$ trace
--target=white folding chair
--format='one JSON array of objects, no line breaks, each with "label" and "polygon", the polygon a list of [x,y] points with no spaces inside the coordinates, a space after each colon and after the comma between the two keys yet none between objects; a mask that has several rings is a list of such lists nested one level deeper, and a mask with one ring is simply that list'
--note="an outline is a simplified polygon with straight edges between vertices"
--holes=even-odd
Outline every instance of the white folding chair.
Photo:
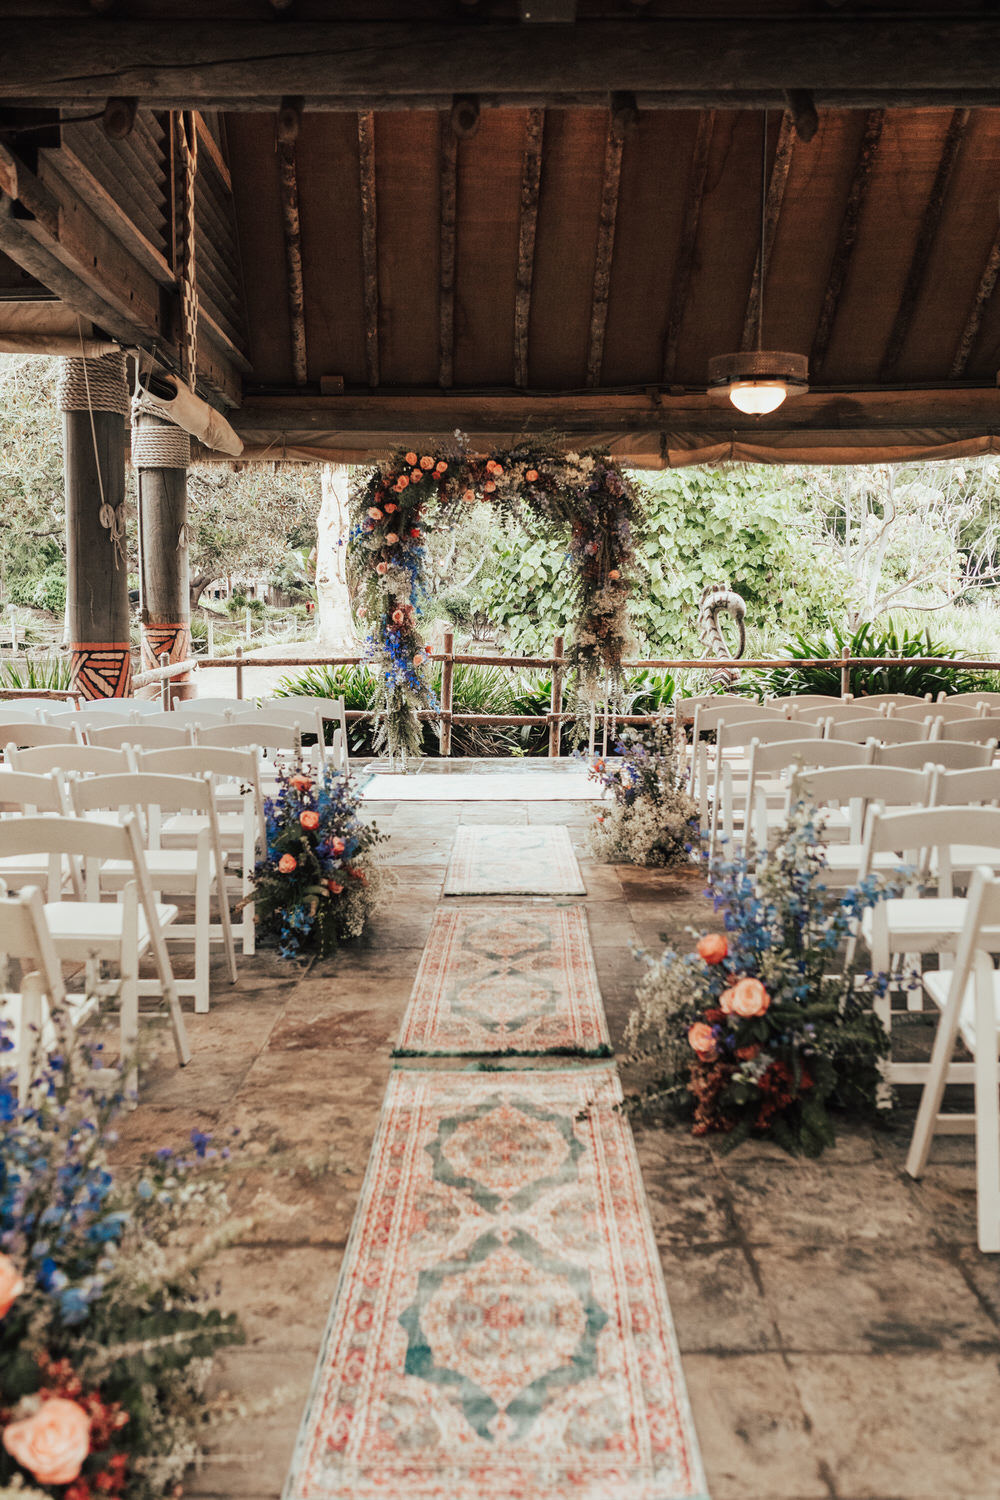
[{"label": "white folding chair", "polygon": [[742,821],[745,841],[751,837],[759,850],[768,847],[771,831],[783,825],[787,818],[787,797],[791,772],[870,764],[875,745],[871,742],[862,748],[850,743],[808,738],[799,738],[783,742],[762,743],[755,739],[751,745]]},{"label": "white folding chair", "polygon": [[55,725],[33,720],[19,723],[6,722],[0,726],[0,736],[6,746],[12,744],[16,747],[45,746],[65,744],[72,745],[81,743],[80,737],[76,729],[63,725]]},{"label": "white folding chair", "polygon": [[922,769],[929,763],[951,770],[973,769],[990,765],[995,744],[975,745],[964,743],[919,740],[893,745],[876,744],[874,748],[874,765],[897,766],[902,769]]},{"label": "white folding chair", "polygon": [[[70,813],[64,781],[53,774],[27,773],[9,770],[0,775],[0,807],[3,811],[3,819],[20,818],[25,814],[64,817]],[[59,888],[52,888],[49,883],[52,877],[67,881],[77,899],[83,896],[82,880],[78,861],[69,861],[67,870],[52,865],[45,853],[30,853],[0,859],[0,880],[5,888],[18,890],[34,884],[46,890],[48,900],[59,900]],[[77,746],[55,747],[66,756]]]},{"label": "white folding chair", "polygon": [[87,736],[88,744],[119,748],[127,746],[147,750],[185,746],[193,743],[194,727],[190,725],[161,723],[157,721],[133,725],[123,724],[90,731]]},{"label": "white folding chair", "polygon": [[[753,722],[760,724],[778,724],[788,722],[786,714],[760,705],[754,701],[743,699],[736,702],[700,704],[695,707],[691,745],[691,794],[699,803],[702,809],[702,825],[707,826],[708,810],[708,788],[713,778],[709,770],[715,748],[702,741],[702,734],[716,733],[722,721],[732,725]],[[745,743],[749,744],[752,735],[748,735]]]},{"label": "white folding chair", "polygon": [[[952,969],[926,973],[923,977],[924,992],[940,1011],[933,1049],[905,1167],[914,1179],[924,1175],[934,1134],[974,1133],[976,1145],[977,1240],[981,1252],[1000,1252],[1000,1073],[997,1056],[1000,1049],[1000,974],[994,966],[994,957],[1000,950],[1000,881],[992,869],[980,868],[974,871],[954,964]],[[941,1113],[947,1083],[974,1084],[974,1114]],[[959,1037],[973,1057],[972,1065],[952,1061]]]},{"label": "white folding chair", "polygon": [[[0,820],[0,860],[20,858],[28,854],[47,854],[57,872],[65,860],[82,860],[85,874],[85,901],[48,900],[43,908],[59,961],[86,965],[88,995],[112,992],[119,994],[123,1059],[133,1054],[139,1028],[139,961],[148,951],[155,962],[158,978],[154,987],[167,1005],[178,1059],[182,1066],[190,1060],[190,1049],[162,930],[176,918],[176,907],[155,902],[135,816],[127,814],[120,827],[73,818],[34,817]],[[102,863],[118,859],[131,868],[131,878],[124,884],[120,900],[100,901],[99,869]],[[119,974],[111,987],[97,979],[97,967],[101,962],[114,964]],[[61,884],[58,874],[49,881],[50,892]]]},{"label": "white folding chair", "polygon": [[255,749],[261,757],[260,773],[262,784],[274,779],[276,759],[285,759],[295,762],[305,758],[302,748],[299,722],[285,719],[272,720],[261,715],[255,718],[247,717],[220,727],[196,731],[196,743],[200,746],[234,749]]},{"label": "white folding chair", "polygon": [[[209,773],[215,778],[216,799],[219,812],[220,838],[224,852],[237,855],[240,860],[241,919],[234,929],[241,939],[242,953],[254,954],[256,929],[253,904],[248,899],[252,891],[254,870],[258,854],[266,849],[266,829],[256,750],[214,748],[200,746],[140,752],[136,760],[141,772],[188,776]],[[160,833],[163,848],[190,847],[205,827],[205,819],[194,813],[180,813],[163,820]]]},{"label": "white folding chair", "polygon": [[931,695],[918,695],[903,693],[882,692],[868,695],[857,695],[854,701],[861,705],[867,706],[872,711],[884,709],[891,706],[897,708],[907,705],[917,705],[928,704],[931,700]]},{"label": "white folding chair", "polygon": [[[338,771],[347,771],[349,755],[345,701],[343,697],[333,699],[316,696],[296,694],[288,698],[261,700],[261,711],[269,714],[273,708],[280,708],[285,712],[293,711],[301,705],[315,713],[317,719],[319,743],[324,746],[324,757],[332,762]],[[331,723],[333,727],[330,746],[325,745],[326,723]]]},{"label": "white folding chair", "polygon": [[734,836],[734,806],[736,799],[737,775],[741,773],[740,782],[744,787],[749,768],[749,760],[734,765],[734,751],[742,758],[748,756],[753,741],[766,745],[821,739],[822,726],[775,718],[731,724],[726,720],[720,720],[716,733],[712,804],[710,814],[709,856],[715,858],[721,824],[723,837],[731,842]]},{"label": "white folding chair", "polygon": [[[797,775],[789,792],[789,804],[801,797],[806,797],[839,833],[846,818],[846,840],[823,839],[828,885],[853,886],[858,882],[863,856],[863,837],[867,811],[873,804],[883,808],[920,808],[929,805],[933,795],[934,773],[931,767],[921,770],[905,770],[874,765],[803,770]],[[900,862],[895,852],[883,853],[872,856],[871,867],[879,875],[897,870]]]},{"label": "white folding chair", "polygon": [[969,717],[953,719],[944,719],[939,722],[937,738],[945,742],[959,742],[975,744],[986,744],[992,740],[996,741],[998,733],[998,725],[996,721],[988,717]]},{"label": "white folding chair", "polygon": [[907,721],[892,720],[879,714],[832,722],[829,726],[827,737],[832,740],[850,741],[861,744],[872,738],[882,744],[900,743],[929,738],[931,731],[931,721],[929,717],[922,725]]},{"label": "white folding chair", "polygon": [[[68,1008],[60,962],[47,924],[41,893],[36,887],[28,886],[16,896],[0,895],[0,963],[3,967],[3,981],[0,996],[0,1013],[7,1024],[6,1036],[13,1048],[5,1056],[5,1065],[15,1068],[19,1101],[23,1103],[27,1095],[37,1051],[49,1042],[51,1008],[58,1007],[66,1014]],[[19,989],[10,986],[9,963],[13,958],[21,968]],[[81,1020],[84,1007],[78,1005],[73,1020]]]},{"label": "white folding chair", "polygon": [[[125,773],[135,769],[128,747],[119,749],[89,745],[68,745],[64,746],[43,746],[22,748],[10,747],[7,758],[12,771],[46,775],[57,771],[87,775]],[[2,798],[3,781],[0,777],[0,802]]]},{"label": "white folding chair", "polygon": [[[232,983],[237,979],[236,958],[225,879],[225,861],[210,773],[196,778],[158,774],[136,773],[73,780],[71,791],[74,809],[80,819],[95,811],[128,808],[135,813],[139,826],[146,825],[145,861],[152,887],[157,893],[194,896],[194,923],[173,920],[167,934],[168,941],[194,940],[194,979],[175,979],[177,993],[193,995],[196,1013],[206,1013],[210,1006],[210,944],[213,938],[223,943]],[[160,834],[163,815],[183,813],[198,814],[205,821],[194,849],[162,848]],[[119,859],[102,862],[99,876],[102,889],[119,890],[133,877],[127,862]],[[211,923],[211,906],[213,891],[219,907],[219,926]]]}]

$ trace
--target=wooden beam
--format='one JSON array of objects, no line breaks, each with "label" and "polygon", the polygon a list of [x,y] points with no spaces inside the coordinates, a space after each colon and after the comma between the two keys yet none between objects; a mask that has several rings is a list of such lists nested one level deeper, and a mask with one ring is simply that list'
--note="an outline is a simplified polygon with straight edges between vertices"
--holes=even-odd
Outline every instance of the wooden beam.
[{"label": "wooden beam", "polygon": [[697,131],[687,185],[680,241],[675,265],[670,307],[664,344],[662,375],[664,384],[671,385],[675,377],[679,336],[687,304],[701,215],[714,122],[714,112],[703,112],[699,117]]},{"label": "wooden beam", "polygon": [[439,176],[439,385],[446,390],[454,384],[454,296],[456,249],[457,185],[458,138],[451,125],[450,115],[442,113],[440,120]]},{"label": "wooden beam", "polygon": [[375,163],[374,116],[371,111],[360,111],[358,117],[359,161],[362,226],[362,261],[366,367],[369,386],[376,389],[380,380],[379,337],[379,305],[377,239],[377,211]]},{"label": "wooden beam", "polygon": [[624,142],[613,113],[609,113],[602,182],[601,202],[593,281],[586,375],[586,386],[593,388],[600,384],[607,321],[608,303],[617,215],[623,146]]},{"label": "wooden beam", "polygon": [[308,379],[303,271],[301,243],[301,230],[295,140],[281,140],[277,145],[279,168],[279,183],[286,266],[286,287],[290,326],[293,379],[297,385],[305,385]]},{"label": "wooden beam", "polygon": [[545,111],[533,110],[528,113],[522,170],[520,203],[518,260],[516,284],[514,342],[514,384],[522,388],[528,385],[528,342],[536,231],[541,175]]},{"label": "wooden beam", "polygon": [[753,276],[746,306],[741,349],[748,350],[754,347],[757,333],[757,325],[763,287],[766,282],[767,272],[782,206],[794,149],[796,134],[791,113],[786,111],[782,116],[777,145],[769,180],[764,209],[764,229],[763,264],[760,248],[757,254]]},{"label": "wooden beam", "polygon": [[986,309],[995,289],[1000,271],[1000,227],[998,227],[985,263],[969,313],[956,349],[949,376],[953,380],[959,380],[964,374],[979,332]]},{"label": "wooden beam", "polygon": [[821,370],[827,355],[834,325],[855,245],[859,223],[868,194],[884,123],[884,110],[870,110],[866,118],[863,135],[839,231],[810,357],[810,366],[814,376]]},{"label": "wooden beam", "polygon": [[929,261],[941,219],[950,183],[968,127],[971,111],[965,107],[953,111],[926,209],[924,214],[898,308],[880,368],[880,379],[889,381],[895,373],[924,283]]},{"label": "wooden beam", "polygon": [[20,103],[94,104],[122,94],[159,107],[275,108],[284,94],[302,94],[308,107],[323,107],[322,100],[380,101],[465,93],[532,98],[593,96],[631,90],[644,108],[646,95],[698,97],[717,104],[782,103],[787,89],[809,89],[820,106],[931,102],[984,103],[1000,100],[994,61],[1000,48],[1000,18],[995,14],[916,18],[904,13],[897,16],[813,16],[747,20],[637,18],[581,19],[574,25],[511,26],[507,21],[462,25],[447,21],[356,22],[332,21],[178,20],[148,21],[122,16],[105,26],[77,19],[13,16],[5,22],[0,97]]}]

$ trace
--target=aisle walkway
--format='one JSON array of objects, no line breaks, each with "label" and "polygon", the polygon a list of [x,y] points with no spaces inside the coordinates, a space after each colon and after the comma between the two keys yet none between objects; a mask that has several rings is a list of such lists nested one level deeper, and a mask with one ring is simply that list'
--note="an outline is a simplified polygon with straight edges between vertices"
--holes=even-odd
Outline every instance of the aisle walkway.
[{"label": "aisle walkway", "polygon": [[[907,1131],[885,1135],[852,1129],[820,1164],[794,1162],[769,1146],[752,1146],[726,1158],[680,1129],[638,1129],[638,1150],[712,1500],[989,1500],[1000,1468],[1000,1271],[976,1251],[971,1148],[959,1139],[943,1141],[924,1183],[914,1185],[900,1172]],[[381,914],[357,949],[301,978],[269,953],[244,964],[234,991],[220,983],[212,1012],[192,1026],[195,1062],[181,1075],[166,1052],[145,1083],[142,1104],[125,1126],[123,1149],[175,1144],[195,1126],[220,1131],[239,1123],[261,1153],[269,1143],[301,1148],[303,1165],[275,1176],[263,1156],[236,1198],[237,1211],[255,1210],[259,1223],[213,1263],[224,1300],[245,1318],[249,1344],[220,1358],[218,1383],[267,1409],[219,1436],[220,1459],[190,1481],[189,1495],[230,1500],[277,1500],[288,1466],[391,1068],[391,1055],[441,892],[449,849],[459,825],[567,826],[578,844],[589,814],[585,804],[404,804],[371,810],[392,837],[390,855],[401,879],[394,908]],[[631,950],[637,941],[653,946],[665,930],[683,944],[687,925],[706,921],[700,878],[596,866],[584,860],[585,907],[613,1044],[619,1040],[638,972]],[[329,1151],[342,1170],[316,1178],[303,1161]]]}]

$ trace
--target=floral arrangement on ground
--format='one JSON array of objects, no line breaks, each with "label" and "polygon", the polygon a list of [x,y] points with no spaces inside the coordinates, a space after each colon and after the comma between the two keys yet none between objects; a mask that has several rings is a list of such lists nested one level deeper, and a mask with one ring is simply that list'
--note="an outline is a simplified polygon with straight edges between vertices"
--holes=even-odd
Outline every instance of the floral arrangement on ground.
[{"label": "floral arrangement on ground", "polygon": [[774,846],[712,867],[709,890],[724,930],[701,935],[695,953],[683,956],[669,949],[649,964],[626,1032],[629,1060],[652,1070],[652,1081],[630,1101],[635,1108],[656,1106],[693,1117],[693,1134],[722,1133],[727,1149],[752,1136],[771,1136],[793,1154],[817,1155],[834,1141],[834,1109],[856,1117],[875,1118],[880,1107],[881,1061],[888,1053],[888,1038],[871,1005],[886,990],[887,975],[858,976],[837,954],[856,929],[863,911],[895,891],[891,882],[874,877],[846,891],[828,890],[815,809],[799,801]]},{"label": "floral arrangement on ground", "polygon": [[599,758],[591,769],[590,776],[599,782],[611,798],[596,809],[589,842],[592,854],[600,861],[658,867],[689,863],[699,842],[697,807],[687,790],[683,733],[673,720],[660,719],[649,729],[642,731],[625,728],[612,749],[614,758]]},{"label": "floral arrangement on ground", "polygon": [[251,897],[260,929],[276,939],[282,956],[303,961],[328,955],[344,941],[361,935],[389,877],[373,853],[386,836],[359,817],[360,793],[353,776],[334,772],[326,763],[318,772],[300,763],[278,771],[278,795],[265,800],[266,853],[256,866]]},{"label": "floral arrangement on ground", "polygon": [[357,614],[368,626],[367,650],[380,675],[376,748],[404,756],[420,754],[419,713],[439,708],[423,668],[428,656],[419,625],[425,596],[424,539],[428,525],[450,525],[464,505],[491,502],[547,534],[566,534],[575,585],[576,618],[569,661],[577,670],[580,703],[595,701],[602,672],[613,692],[631,643],[626,604],[639,567],[634,542],[639,502],[636,488],[615,461],[593,454],[560,453],[546,446],[523,444],[504,454],[503,462],[454,450],[443,455],[401,450],[369,473],[352,494],[347,571]]},{"label": "floral arrangement on ground", "polygon": [[[110,1070],[112,1082],[100,1089],[94,1069],[103,1059],[56,1016],[56,1051],[38,1062],[25,1100],[15,1099],[12,1074],[0,1080],[0,1438],[0,1495],[80,1500],[143,1500],[181,1491],[183,1471],[197,1458],[214,1409],[204,1390],[214,1350],[243,1339],[236,1320],[208,1304],[198,1282],[199,1265],[234,1233],[220,1173],[229,1149],[218,1150],[196,1129],[180,1154],[166,1148],[124,1175],[108,1164],[118,1116],[127,1104],[120,1071]],[[10,1037],[0,1031],[0,1046],[9,1051]]]}]

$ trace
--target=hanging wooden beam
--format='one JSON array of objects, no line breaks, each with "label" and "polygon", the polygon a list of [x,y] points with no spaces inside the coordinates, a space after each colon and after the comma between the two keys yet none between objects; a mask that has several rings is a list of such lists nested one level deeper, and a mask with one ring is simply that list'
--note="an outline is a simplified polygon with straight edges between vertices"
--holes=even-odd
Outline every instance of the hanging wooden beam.
[{"label": "hanging wooden beam", "polygon": [[603,360],[621,171],[623,139],[613,113],[609,113],[604,162],[600,213],[593,283],[586,377],[586,385],[591,388],[599,385]]},{"label": "hanging wooden beam", "polygon": [[300,217],[295,139],[278,141],[279,180],[286,265],[286,286],[291,335],[293,379],[296,385],[304,385],[308,380],[303,272]]},{"label": "hanging wooden beam", "polygon": [[442,97],[464,92],[544,98],[632,90],[643,108],[645,93],[682,94],[736,107],[782,100],[789,86],[811,90],[818,105],[835,107],[946,101],[957,103],[999,101],[995,60],[1000,47],[1000,18],[996,14],[931,17],[856,15],[739,20],[692,18],[578,19],[575,25],[512,26],[504,19],[465,27],[450,21],[298,21],[199,19],[154,21],[115,17],[113,36],[90,19],[23,17],[23,6],[5,0],[0,97],[20,103],[105,102],[109,96],[129,96],[160,107],[276,108],[282,95],[301,92],[310,108],[322,99],[397,100],[429,94],[428,78]]},{"label": "hanging wooden beam", "polygon": [[528,340],[538,206],[540,188],[545,111],[532,109],[528,115],[522,171],[520,205],[518,261],[516,283],[514,345],[514,382],[520,389],[528,385]]},{"label": "hanging wooden beam", "polygon": [[379,344],[379,303],[377,247],[377,211],[375,165],[374,116],[372,111],[360,111],[358,117],[358,125],[362,234],[362,264],[366,365],[368,383],[373,389],[379,385],[380,375]]},{"label": "hanging wooden beam", "polygon": [[950,380],[959,380],[964,374],[979,332],[986,309],[1000,276],[1000,228],[998,228],[985,263],[972,305],[956,349],[949,375]]},{"label": "hanging wooden beam", "polygon": [[442,114],[440,123],[439,179],[440,189],[439,218],[440,231],[439,252],[439,385],[447,391],[454,383],[454,301],[456,242],[458,137],[453,130],[449,114]]},{"label": "hanging wooden beam", "polygon": [[922,289],[951,180],[968,127],[971,111],[965,108],[953,110],[927,206],[925,210],[902,294],[880,369],[880,379],[890,380],[896,370]]},{"label": "hanging wooden beam", "polygon": [[762,287],[765,281],[782,206],[794,149],[796,134],[791,112],[785,112],[782,116],[777,145],[768,185],[764,210],[763,264],[759,248],[746,307],[741,346],[742,351],[751,349],[755,343]]},{"label": "hanging wooden beam", "polygon": [[671,385],[675,376],[679,336],[687,304],[700,221],[714,122],[714,112],[705,112],[700,115],[688,180],[680,240],[675,267],[663,357],[662,376],[664,384]]},{"label": "hanging wooden beam", "polygon": [[870,110],[866,118],[863,135],[842,219],[819,318],[810,356],[810,365],[814,377],[822,367],[828,351],[835,321],[856,241],[860,219],[868,194],[884,123],[884,110]]}]

